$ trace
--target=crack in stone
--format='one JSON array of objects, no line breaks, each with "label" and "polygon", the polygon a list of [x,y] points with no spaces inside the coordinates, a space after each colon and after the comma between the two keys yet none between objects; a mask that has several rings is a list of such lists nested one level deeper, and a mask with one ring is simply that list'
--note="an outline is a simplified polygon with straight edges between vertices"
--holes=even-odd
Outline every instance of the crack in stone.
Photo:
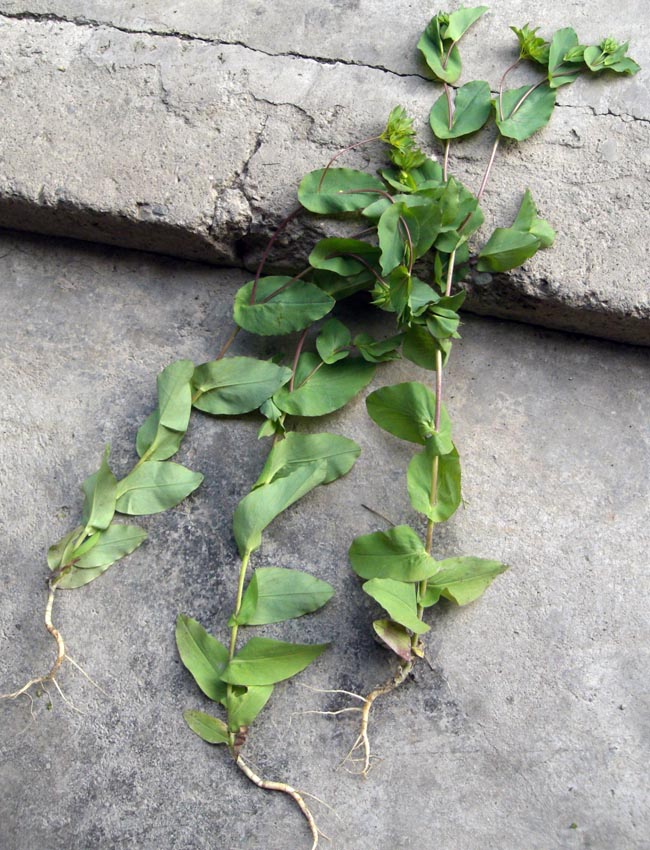
[{"label": "crack in stone", "polygon": [[272,52],[248,45],[244,42],[237,40],[230,41],[171,30],[139,29],[104,21],[78,16],[70,18],[54,13],[38,13],[26,11],[13,13],[0,10],[0,17],[12,20],[26,20],[38,23],[47,22],[63,23],[90,29],[111,29],[125,34],[171,38],[183,41],[216,46],[229,46],[238,47],[273,58],[295,58],[326,65],[340,65],[366,68],[402,78],[413,78],[431,82],[429,77],[420,74],[399,72],[381,65],[373,65],[350,59],[333,59],[329,57],[311,56],[295,51]]},{"label": "crack in stone", "polygon": [[[90,29],[110,29],[126,34],[167,38],[215,46],[228,46],[237,47],[272,58],[294,58],[323,65],[339,65],[364,68],[377,71],[401,78],[422,80],[426,82],[434,82],[424,74],[399,72],[382,65],[376,65],[350,59],[334,59],[327,57],[305,55],[297,51],[272,52],[248,45],[240,40],[226,41],[173,30],[138,29],[81,16],[67,17],[53,13],[38,13],[27,11],[13,13],[0,10],[0,18],[33,21],[37,23],[48,22],[62,23]],[[557,107],[563,109],[588,109],[595,117],[608,116],[617,118],[626,123],[635,122],[650,124],[650,119],[626,113],[617,113],[611,110],[601,112],[589,105],[558,103]]]}]

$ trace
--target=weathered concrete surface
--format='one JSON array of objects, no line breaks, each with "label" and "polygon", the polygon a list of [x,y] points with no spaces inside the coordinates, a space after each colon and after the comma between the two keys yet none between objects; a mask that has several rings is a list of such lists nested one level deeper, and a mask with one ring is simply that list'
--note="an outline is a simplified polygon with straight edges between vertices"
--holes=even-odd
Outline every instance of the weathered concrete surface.
[{"label": "weathered concrete surface", "polygon": [[[291,715],[306,708],[336,708],[338,701],[306,691],[296,682],[278,688],[250,743],[249,756],[266,776],[286,778],[329,802],[340,818],[322,809],[319,819],[335,850],[400,850],[411,847],[451,850],[646,850],[649,829],[648,610],[650,358],[647,351],[491,320],[469,318],[449,366],[446,395],[463,461],[465,507],[436,540],[437,556],[468,553],[504,559],[511,567],[474,606],[432,612],[428,642],[434,670],[421,665],[413,683],[375,706],[374,750],[383,757],[366,783],[334,769],[356,734],[352,720]],[[234,600],[236,559],[229,521],[235,504],[256,477],[268,446],[255,440],[257,422],[194,420],[181,459],[206,473],[205,485],[180,509],[145,520],[151,540],[121,565],[73,596],[62,592],[55,613],[72,655],[107,692],[104,696],[68,665],[60,684],[82,714],[72,711],[51,688],[52,711],[37,699],[31,719],[28,702],[0,704],[0,846],[9,850],[160,850],[297,850],[308,845],[306,829],[288,802],[252,788],[218,752],[185,729],[182,708],[209,708],[175,657],[172,626],[181,609],[219,632]],[[154,402],[154,375],[174,357],[209,358],[227,333],[231,294],[242,275],[132,253],[5,235],[0,246],[0,345],[2,397],[0,459],[3,590],[1,598],[0,689],[15,686],[52,659],[51,640],[42,627],[46,546],[74,523],[81,506],[80,481],[92,470],[108,441],[120,472],[132,464],[134,432]],[[316,492],[271,527],[255,563],[306,568],[334,583],[338,595],[321,614],[271,630],[292,640],[334,640],[333,648],[299,679],[304,684],[364,691],[388,675],[389,660],[369,635],[375,609],[347,567],[346,550],[353,536],[381,526],[360,504],[369,504],[398,521],[415,521],[405,493],[404,473],[411,449],[372,426],[361,402],[313,427],[354,436],[365,450],[348,478]],[[405,363],[379,371],[374,385],[424,375]],[[238,352],[250,352],[250,339],[239,337]],[[376,332],[391,330],[385,316],[375,323]]]},{"label": "weathered concrete surface", "polygon": [[[293,205],[296,182],[306,170],[323,165],[334,151],[380,130],[390,109],[400,101],[416,115],[424,143],[431,149],[426,117],[437,92],[418,63],[415,43],[430,11],[402,3],[291,4],[170,4],[92,3],[69,0],[26,3],[0,0],[0,73],[4,81],[0,102],[6,121],[0,144],[0,224],[252,268],[270,231]],[[497,292],[479,280],[471,286],[470,309],[643,344],[650,343],[650,298],[645,275],[650,117],[647,73],[633,79],[581,82],[562,91],[551,126],[523,146],[503,149],[487,198],[488,226],[508,222],[526,185],[560,233],[554,250],[530,260],[524,271],[499,282]],[[513,54],[514,40],[506,25],[530,16],[523,3],[508,0],[470,34],[463,51],[467,76],[488,78],[494,87]],[[632,34],[636,58],[647,66],[647,45],[635,2],[618,3],[615,28],[606,4],[549,3],[544,8],[547,29],[572,22],[587,42],[607,32],[620,37]],[[489,131],[470,143],[456,146],[451,166],[472,185],[478,185],[492,138]],[[299,265],[321,226],[306,216],[288,234],[275,261]],[[372,168],[382,160],[375,146],[348,156],[348,164]]]}]

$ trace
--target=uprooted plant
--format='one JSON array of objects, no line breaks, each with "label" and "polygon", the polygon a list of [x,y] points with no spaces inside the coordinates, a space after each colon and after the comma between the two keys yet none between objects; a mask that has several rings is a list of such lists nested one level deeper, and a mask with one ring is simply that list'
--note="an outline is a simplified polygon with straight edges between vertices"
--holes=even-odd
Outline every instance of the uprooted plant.
[{"label": "uprooted plant", "polygon": [[[317,215],[364,219],[361,231],[343,238],[322,238],[312,250],[308,266],[297,274],[261,275],[277,236],[300,211],[286,217],[265,251],[255,277],[235,294],[234,328],[216,359],[197,367],[185,359],[169,365],[158,378],[158,406],[137,433],[138,460],[131,472],[118,482],[109,466],[107,449],[98,471],[85,480],[82,522],[48,550],[50,573],[45,625],[58,644],[53,668],[5,697],[15,698],[54,681],[68,653],[51,619],[55,591],[87,585],[145,540],[144,530],[116,522],[115,515],[155,514],[179,503],[201,484],[202,476],[171,461],[189,425],[192,408],[216,416],[237,416],[259,410],[264,419],[259,436],[272,438],[272,446],[260,476],[235,510],[233,527],[240,560],[234,607],[222,630],[230,636],[222,643],[188,615],[179,615],[175,632],[180,656],[206,697],[223,707],[224,719],[194,710],[184,713],[189,727],[206,742],[225,746],[241,771],[257,786],[289,795],[307,819],[315,848],[320,834],[302,793],[286,783],[261,780],[241,754],[251,727],[277,684],[298,674],[322,653],[328,644],[298,644],[255,636],[238,648],[240,630],[279,623],[317,611],[334,592],[328,583],[293,567],[261,566],[247,582],[249,564],[269,524],[318,485],[332,483],[353,468],[360,447],[341,435],[288,430],[288,416],[309,420],[340,410],[370,383],[377,363],[403,357],[435,374],[435,392],[415,380],[379,389],[367,398],[369,416],[388,433],[421,447],[408,466],[407,485],[413,509],[427,519],[423,539],[408,524],[356,538],[349,557],[367,592],[388,614],[372,624],[379,640],[399,658],[394,675],[367,696],[360,696],[361,729],[349,756],[361,749],[361,774],[368,775],[372,756],[368,734],[370,711],[376,699],[401,685],[425,651],[421,638],[429,629],[423,613],[443,597],[462,606],[478,598],[505,566],[495,561],[473,557],[433,558],[435,525],[451,518],[461,502],[460,458],[452,439],[450,418],[442,402],[443,372],[458,332],[465,292],[453,290],[473,270],[498,274],[517,267],[554,241],[554,230],[539,215],[528,189],[511,227],[497,227],[476,255],[468,243],[484,222],[480,206],[502,138],[521,142],[546,125],[554,108],[557,88],[572,83],[582,72],[635,74],[639,66],[626,56],[627,46],[606,38],[598,47],[583,47],[572,29],[559,29],[548,43],[527,26],[515,30],[520,46],[519,58],[504,72],[494,98],[486,81],[472,81],[453,90],[462,70],[457,42],[486,11],[484,6],[434,16],[418,47],[444,91],[432,107],[429,124],[444,148],[441,165],[417,148],[411,120],[400,106],[394,109],[382,134],[359,143],[386,142],[392,164],[377,175],[332,165],[349,147],[303,178],[297,194],[302,208]],[[498,131],[481,183],[475,195],[449,172],[450,143],[483,129],[492,114]],[[328,318],[338,301],[368,291],[374,306],[397,317],[396,334],[378,341],[363,331],[354,336],[339,318]],[[265,337],[298,334],[293,355],[287,359],[281,350],[272,360],[226,355],[240,329]],[[506,79],[524,59],[544,72],[537,82],[506,91]],[[307,350],[311,328],[325,320],[315,333],[315,351]],[[417,276],[430,273],[433,286]]]},{"label": "uprooted plant", "polygon": [[344,436],[328,433],[300,433],[286,428],[286,417],[312,419],[339,410],[371,381],[378,361],[393,358],[396,340],[376,341],[367,336],[353,341],[348,329],[337,319],[329,318],[314,339],[316,351],[304,351],[311,326],[329,314],[337,301],[311,278],[318,272],[311,267],[295,277],[276,275],[262,277],[264,258],[253,281],[241,288],[234,299],[234,317],[237,327],[265,337],[300,332],[290,366],[244,357],[226,358],[195,371],[194,387],[211,389],[198,405],[214,414],[244,413],[259,408],[266,420],[260,428],[260,437],[273,437],[273,445],[256,483],[234,510],[233,528],[240,559],[235,603],[227,624],[229,640],[222,643],[194,619],[183,614],[177,618],[176,637],[179,655],[205,696],[224,707],[225,719],[191,709],[183,714],[190,728],[206,742],[226,746],[239,769],[258,787],[291,796],[308,822],[315,849],[320,833],[302,793],[287,783],[261,779],[242,755],[250,727],[271,696],[275,685],[298,674],[322,653],[328,644],[300,644],[254,636],[238,649],[240,630],[283,622],[316,611],[328,601],[334,590],[329,584],[301,570],[279,566],[257,567],[246,585],[250,557],[261,547],[263,531],[281,514],[317,486],[333,482],[350,471],[360,452],[359,445]]},{"label": "uprooted plant", "polygon": [[80,667],[69,655],[62,635],[53,623],[52,614],[56,590],[76,590],[99,578],[114,564],[139,547],[148,535],[141,527],[116,521],[116,515],[139,516],[159,513],[180,503],[202,483],[202,475],[168,459],[178,451],[189,423],[192,401],[190,382],[195,367],[189,360],[173,362],[157,378],[158,405],[137,432],[136,447],[139,458],[129,473],[119,481],[109,466],[109,448],[105,450],[98,470],[85,479],[82,485],[84,499],[80,524],[51,546],[47,553],[47,563],[51,572],[47,582],[49,589],[44,618],[45,626],[56,642],[57,654],[53,664],[46,673],[32,678],[13,692],[1,695],[0,699],[32,698],[32,692],[40,694],[51,682],[63,696],[57,676],[65,659]]},{"label": "uprooted plant", "polygon": [[[360,774],[367,776],[372,756],[368,734],[370,710],[376,699],[400,686],[424,653],[421,636],[431,628],[423,621],[424,610],[444,598],[462,606],[478,598],[505,566],[497,561],[473,557],[453,557],[438,561],[432,557],[435,525],[449,519],[461,503],[460,457],[452,440],[450,418],[442,402],[444,368],[459,327],[458,311],[466,295],[462,289],[454,293],[454,286],[468,277],[474,267],[480,272],[502,273],[520,266],[540,249],[552,246],[556,234],[548,223],[539,217],[530,191],[526,189],[515,221],[508,227],[497,227],[475,256],[468,242],[484,222],[480,206],[501,140],[523,141],[547,125],[555,105],[557,89],[574,82],[583,72],[635,74],[639,66],[626,55],[628,45],[606,38],[597,46],[582,46],[572,28],[561,29],[547,42],[528,26],[513,28],[519,43],[519,57],[505,70],[494,98],[486,81],[471,81],[453,90],[462,70],[458,44],[463,35],[488,9],[483,6],[434,15],[417,45],[429,68],[445,89],[430,111],[431,131],[443,146],[442,165],[428,158],[415,144],[412,124],[402,107],[395,108],[382,135],[358,144],[381,139],[389,144],[392,166],[374,175],[346,168],[329,167],[309,173],[300,184],[299,201],[311,212],[324,215],[361,214],[371,227],[377,243],[352,239],[324,239],[310,255],[311,264],[337,274],[339,292],[356,287],[359,274],[373,274],[373,304],[396,315],[403,356],[423,368],[435,371],[435,393],[419,382],[407,382],[375,391],[367,399],[367,411],[376,424],[391,434],[422,447],[409,463],[407,481],[412,508],[427,519],[423,539],[408,524],[356,538],[348,552],[354,571],[365,580],[363,588],[388,614],[372,623],[378,639],[400,659],[395,674],[360,700],[361,730],[347,758],[360,764]],[[450,142],[475,133],[485,126],[493,114],[497,134],[476,196],[449,172]],[[542,71],[539,80],[513,89],[505,89],[507,79],[522,61],[530,61]],[[415,263],[430,271],[439,292],[413,274]]]}]

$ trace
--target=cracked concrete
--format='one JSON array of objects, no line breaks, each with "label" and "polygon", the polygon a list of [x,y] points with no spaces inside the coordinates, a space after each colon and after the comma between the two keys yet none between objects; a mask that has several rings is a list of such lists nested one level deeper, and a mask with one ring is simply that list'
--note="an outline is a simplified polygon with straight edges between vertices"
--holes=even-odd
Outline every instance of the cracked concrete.
[{"label": "cracked concrete", "polygon": [[[350,716],[323,718],[299,714],[302,709],[337,709],[339,700],[307,691],[300,685],[365,691],[388,676],[389,660],[372,638],[370,623],[378,612],[346,564],[350,539],[382,525],[360,505],[367,504],[398,522],[417,523],[406,494],[404,473],[413,448],[372,427],[361,400],[309,427],[349,435],[362,445],[362,455],[349,477],[311,494],[271,525],[253,564],[303,568],[332,582],[337,594],[321,613],[272,628],[273,637],[310,642],[332,639],[332,648],[297,680],[279,685],[249,739],[248,755],[265,776],[290,780],[335,807],[317,812],[334,850],[648,850],[650,737],[647,679],[650,626],[648,614],[650,357],[649,351],[470,315],[445,372],[445,397],[463,464],[464,508],[436,532],[435,556],[469,553],[500,559],[511,566],[476,603],[459,610],[447,604],[431,611],[426,642],[433,669],[421,663],[412,682],[374,707],[374,748],[381,759],[365,783],[335,768],[356,735]],[[179,609],[195,616],[220,637],[236,591],[236,552],[231,530],[231,511],[259,474],[269,442],[256,440],[257,420],[194,417],[180,461],[206,474],[204,485],[176,511],[140,519],[150,537],[138,551],[85,589],[61,593],[54,612],[70,652],[106,692],[99,691],[67,664],[60,682],[76,713],[51,690],[52,710],[46,711],[47,695],[29,702],[0,703],[0,847],[7,850],[295,850],[309,847],[306,828],[288,801],[254,789],[219,750],[191,735],[181,718],[183,708],[213,710],[177,660],[172,627]],[[119,474],[132,465],[134,433],[154,404],[156,372],[179,356],[200,362],[213,356],[228,332],[233,292],[245,279],[244,273],[116,249],[6,232],[0,235],[0,460],[3,591],[0,597],[0,692],[38,670],[52,658],[51,638],[42,627],[46,547],[75,524],[81,508],[80,481],[95,467],[106,443]],[[431,375],[399,361],[379,368],[372,387],[408,379],[430,380]],[[233,353],[269,355],[268,340],[239,335]],[[368,330],[380,336],[391,333],[392,317],[376,313]],[[338,314],[352,325],[361,319],[359,303]]]},{"label": "cracked concrete", "polygon": [[[122,0],[0,1],[0,77],[0,107],[7,118],[0,146],[0,223],[10,227],[77,237],[253,269],[268,235],[294,203],[295,187],[303,172],[322,165],[336,150],[379,131],[390,109],[399,101],[415,114],[424,145],[434,152],[425,118],[438,90],[427,81],[413,48],[428,12],[413,12],[410,3],[339,2],[324,7],[310,0],[288,13],[282,4],[168,3],[156,0],[144,10]],[[560,91],[560,105],[549,127],[523,146],[504,145],[486,200],[487,226],[506,223],[527,185],[560,234],[555,249],[536,256],[522,271],[491,286],[484,276],[471,282],[468,309],[643,344],[650,344],[650,297],[645,277],[650,115],[646,73],[633,79],[584,82]],[[507,24],[527,15],[522,2],[508,0],[471,34],[462,49],[466,76],[486,77],[494,87],[513,50]],[[612,30],[602,3],[555,2],[545,8],[546,28],[572,23],[587,40]],[[279,243],[275,266],[299,266],[324,227],[307,215]],[[478,184],[491,141],[490,131],[469,142],[452,146],[452,168],[471,185]],[[635,56],[644,65],[646,45],[638,30],[634,2],[621,2],[614,35],[632,34]],[[349,155],[349,165],[373,168],[382,162],[379,145]]]}]

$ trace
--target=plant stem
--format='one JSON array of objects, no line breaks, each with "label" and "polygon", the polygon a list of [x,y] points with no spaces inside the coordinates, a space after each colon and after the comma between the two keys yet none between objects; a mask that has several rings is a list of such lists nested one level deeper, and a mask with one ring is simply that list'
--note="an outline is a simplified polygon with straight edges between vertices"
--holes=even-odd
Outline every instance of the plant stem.
[{"label": "plant stem", "polygon": [[302,211],[302,207],[298,207],[282,220],[269,240],[264,251],[257,268],[251,292],[250,301],[251,305],[255,303],[255,299],[258,283],[272,247],[280,234],[297,215]]},{"label": "plant stem", "polygon": [[306,337],[310,327],[310,326],[304,329],[299,339],[295,352],[292,367],[292,373],[289,385],[289,392],[294,392],[294,387],[296,374],[299,360]]},{"label": "plant stem", "polygon": [[480,201],[485,191],[493,165],[500,142],[501,136],[497,134],[491,153],[477,196],[477,200]]},{"label": "plant stem", "polygon": [[521,57],[520,57],[506,69],[500,81],[499,88],[498,100],[499,104],[499,111],[500,117],[502,121],[504,120],[503,107],[503,90],[505,83],[506,79],[510,72],[514,70],[518,66],[521,61]]},{"label": "plant stem", "polygon": [[[500,133],[496,138],[491,153],[490,158],[483,177],[477,196],[477,200],[480,201],[485,191],[501,139]],[[520,99],[511,112],[509,117],[513,117],[519,109],[530,95],[546,81],[545,77],[529,88]],[[507,73],[515,67],[519,63],[514,63],[503,75],[499,91],[499,108],[501,120],[504,120],[502,104],[502,89]]]},{"label": "plant stem", "polygon": [[[451,89],[448,83],[445,80],[444,85],[444,89],[447,101],[448,109],[448,129],[451,131],[453,123],[453,113],[454,109],[451,97]],[[443,162],[443,181],[446,182],[448,178],[448,164],[450,145],[451,139],[446,139],[445,144]],[[445,67],[449,58],[450,51],[445,58],[443,65]]]},{"label": "plant stem", "polygon": [[235,326],[229,336],[226,340],[216,356],[214,360],[219,360],[223,358],[234,341],[241,329],[239,326]]},{"label": "plant stem", "polygon": [[[236,618],[240,611],[242,600],[247,569],[251,553],[247,550],[242,558],[238,582],[237,594],[235,607],[233,615]],[[238,624],[235,623],[231,628],[231,633],[229,651],[229,663],[233,658],[235,653],[238,630]],[[228,684],[228,688],[232,687]]]},{"label": "plant stem", "polygon": [[[442,379],[442,352],[437,348],[435,357],[436,379],[434,428],[437,432],[440,428],[443,384]],[[432,478],[430,498],[430,504],[432,508],[437,503],[438,492],[439,457],[435,454],[432,464]],[[451,293],[456,252],[452,251],[449,259],[446,282],[445,294],[448,298]],[[430,518],[427,523],[425,538],[425,549],[428,555],[432,554],[434,521]],[[427,579],[419,583],[418,596],[422,597],[426,591]],[[419,639],[417,635],[413,635],[411,641],[412,647],[417,646]],[[420,619],[422,615],[424,606],[418,603],[417,612]]]},{"label": "plant stem", "polygon": [[379,141],[381,137],[379,136],[373,136],[355,143],[341,150],[330,159],[322,173],[317,189],[319,193],[326,175],[333,163],[341,156],[345,153],[370,142]]}]

